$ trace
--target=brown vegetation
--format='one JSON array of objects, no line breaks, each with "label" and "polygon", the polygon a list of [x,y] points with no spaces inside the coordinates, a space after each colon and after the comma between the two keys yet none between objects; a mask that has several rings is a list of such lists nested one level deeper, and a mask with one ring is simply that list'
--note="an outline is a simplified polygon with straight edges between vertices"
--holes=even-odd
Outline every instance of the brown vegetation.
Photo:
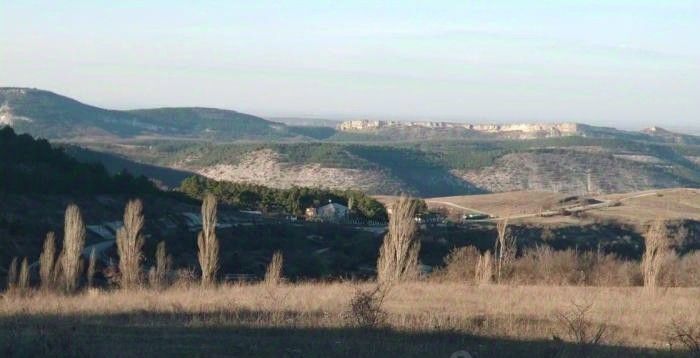
[{"label": "brown vegetation", "polygon": [[44,243],[42,252],[39,258],[41,287],[45,290],[50,289],[54,286],[55,275],[54,273],[56,262],[55,234],[53,232],[49,232],[46,236]]},{"label": "brown vegetation", "polygon": [[124,213],[123,226],[117,231],[116,240],[119,258],[120,285],[124,288],[133,288],[139,285],[141,281],[141,261],[143,257],[142,250],[145,240],[141,231],[144,225],[144,221],[142,204],[140,200],[132,200],[127,203]]},{"label": "brown vegetation", "polygon": [[67,207],[65,214],[64,235],[63,248],[60,257],[60,266],[63,289],[67,292],[72,292],[77,289],[81,265],[81,255],[84,247],[86,234],[85,228],[79,208],[76,205],[72,204]]},{"label": "brown vegetation", "polygon": [[417,226],[415,220],[418,202],[410,197],[402,196],[392,204],[392,213],[389,220],[388,231],[380,248],[379,257],[377,264],[377,278],[380,283],[385,284],[389,284],[406,280],[417,276],[418,272],[418,255],[420,248],[420,241],[416,238]]},{"label": "brown vegetation", "polygon": [[215,230],[217,219],[217,204],[216,199],[213,195],[209,194],[204,197],[201,210],[202,230],[198,235],[197,242],[199,251],[198,256],[201,272],[201,281],[203,286],[207,286],[213,284],[216,278],[216,273],[218,269],[219,245]]},{"label": "brown vegetation", "polygon": [[271,286],[275,286],[280,284],[282,280],[283,257],[281,252],[277,251],[273,255],[271,260],[267,267],[264,279],[265,284]]}]

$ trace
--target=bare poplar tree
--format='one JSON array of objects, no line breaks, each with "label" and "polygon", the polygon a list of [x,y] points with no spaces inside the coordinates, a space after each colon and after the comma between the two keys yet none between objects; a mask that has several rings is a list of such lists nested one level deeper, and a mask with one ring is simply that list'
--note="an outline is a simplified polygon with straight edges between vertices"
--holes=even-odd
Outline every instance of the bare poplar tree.
[{"label": "bare poplar tree", "polygon": [[666,224],[660,219],[656,219],[650,226],[644,236],[645,242],[645,251],[642,260],[642,271],[644,279],[644,287],[649,290],[653,291],[658,285],[658,277],[664,263],[671,253],[669,235]]},{"label": "bare poplar tree", "polygon": [[377,267],[378,281],[383,284],[387,284],[412,278],[417,276],[418,272],[418,255],[420,248],[420,242],[417,237],[417,225],[415,221],[415,217],[417,210],[417,201],[407,196],[402,196],[392,204],[392,214],[389,221],[389,230],[380,249]]},{"label": "bare poplar tree", "polygon": [[89,261],[89,262],[86,275],[87,275],[87,281],[88,287],[92,287],[93,285],[94,277],[96,269],[96,251],[94,247],[93,247],[90,254]]},{"label": "bare poplar tree", "polygon": [[132,288],[139,285],[141,273],[142,249],[145,242],[142,232],[144,221],[142,201],[136,199],[128,202],[125,208],[124,215],[124,226],[118,230],[116,240],[119,255],[120,285],[124,288]]},{"label": "bare poplar tree", "polygon": [[497,222],[497,239],[495,243],[494,251],[496,271],[495,275],[497,282],[501,283],[502,277],[509,266],[515,258],[517,249],[515,236],[511,235],[508,229],[509,216],[507,215],[505,218]]},{"label": "bare poplar tree", "polygon": [[64,233],[64,239],[62,252],[60,258],[60,263],[62,275],[62,282],[64,290],[68,292],[73,292],[77,288],[81,265],[81,255],[84,247],[86,234],[85,227],[79,208],[76,205],[72,204],[67,207],[65,214]]},{"label": "bare poplar tree", "polygon": [[267,268],[264,280],[265,284],[271,286],[275,286],[281,284],[282,275],[283,261],[283,257],[281,252],[277,251],[273,255],[271,260],[267,267]]},{"label": "bare poplar tree", "polygon": [[489,250],[484,253],[478,257],[476,265],[475,274],[475,280],[477,284],[487,284],[491,283],[493,273],[492,272],[493,266],[491,258],[492,256]]},{"label": "bare poplar tree", "polygon": [[45,290],[51,289],[55,282],[55,276],[54,272],[56,263],[56,257],[55,234],[52,232],[48,232],[44,243],[42,252],[39,259],[41,287]]},{"label": "bare poplar tree", "polygon": [[214,283],[218,267],[219,245],[215,230],[217,218],[217,202],[215,197],[211,194],[207,194],[203,201],[201,210],[202,226],[202,230],[199,234],[197,239],[198,249],[198,255],[202,276],[202,285],[207,286]]},{"label": "bare poplar tree", "polygon": [[8,291],[11,291],[16,288],[17,283],[18,269],[18,262],[17,257],[13,257],[13,258],[10,265],[8,269],[7,279],[7,283],[6,287]]},{"label": "bare poplar tree", "polygon": [[165,242],[161,241],[157,246],[156,250],[155,259],[155,266],[151,268],[151,272],[149,272],[149,280],[152,286],[156,288],[162,287],[165,283],[167,279],[167,275],[169,270],[170,261],[166,253],[166,249]]},{"label": "bare poplar tree", "polygon": [[20,267],[20,269],[17,284],[18,289],[22,291],[22,292],[26,291],[29,287],[30,279],[30,275],[28,265],[28,261],[26,257],[22,260]]}]

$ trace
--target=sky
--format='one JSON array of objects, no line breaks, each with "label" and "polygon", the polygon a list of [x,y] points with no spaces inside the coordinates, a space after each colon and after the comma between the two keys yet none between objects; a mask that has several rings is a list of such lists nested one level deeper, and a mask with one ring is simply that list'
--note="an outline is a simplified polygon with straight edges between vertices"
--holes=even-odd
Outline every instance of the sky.
[{"label": "sky", "polygon": [[0,1],[0,86],[19,86],[46,89],[98,106],[117,109],[169,106],[207,106],[231,109],[263,116],[296,116],[345,119],[357,118],[483,122],[549,122],[570,121],[637,129],[650,126],[700,129],[700,1],[669,0],[445,1],[263,1],[102,1],[98,0],[42,1]]}]

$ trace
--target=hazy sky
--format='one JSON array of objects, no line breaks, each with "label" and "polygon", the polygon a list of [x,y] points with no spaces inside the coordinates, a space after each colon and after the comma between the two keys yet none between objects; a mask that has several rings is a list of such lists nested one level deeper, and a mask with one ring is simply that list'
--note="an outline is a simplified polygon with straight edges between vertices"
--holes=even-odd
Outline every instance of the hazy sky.
[{"label": "hazy sky", "polygon": [[51,90],[93,104],[113,108],[201,105],[234,109],[260,115],[277,115],[495,121],[537,120],[548,121],[572,120],[623,127],[641,127],[653,124],[670,127],[700,126],[700,1],[646,0],[552,1],[203,1],[48,1],[0,0],[0,86],[27,86]]}]

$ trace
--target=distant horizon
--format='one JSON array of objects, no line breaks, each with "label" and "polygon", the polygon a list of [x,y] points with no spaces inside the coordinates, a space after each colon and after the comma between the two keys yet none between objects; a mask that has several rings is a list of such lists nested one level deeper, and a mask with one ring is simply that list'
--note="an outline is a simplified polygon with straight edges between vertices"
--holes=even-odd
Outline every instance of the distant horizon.
[{"label": "distant horizon", "polygon": [[46,2],[30,1],[0,2],[0,47],[0,76],[5,84],[43,88],[110,109],[194,105],[233,109],[262,116],[309,116],[339,118],[410,119],[503,121],[572,121],[623,128],[666,127],[696,127],[700,120],[700,2],[696,0],[573,0],[564,2],[499,0],[462,2],[453,0],[368,2],[272,1],[185,2],[181,0],[125,1],[105,3],[84,0]]},{"label": "distant horizon", "polygon": [[210,108],[240,112],[270,120],[289,118],[296,119],[315,119],[341,122],[352,120],[369,120],[392,121],[409,122],[413,121],[467,123],[474,124],[501,124],[524,123],[575,123],[614,128],[631,131],[639,131],[647,128],[656,127],[688,134],[695,134],[700,135],[700,124],[685,126],[655,124],[651,123],[642,127],[621,125],[613,123],[606,123],[594,120],[576,119],[551,119],[525,118],[515,118],[507,119],[499,118],[422,116],[418,117],[382,116],[363,114],[289,114],[261,113],[241,110],[233,107],[212,106],[196,104],[182,105],[175,104],[161,105],[117,106],[102,105],[50,89],[31,86],[21,86],[0,84],[0,88],[16,88],[46,91],[75,100],[86,105],[95,106],[105,109],[125,111],[142,109],[195,107]]}]

